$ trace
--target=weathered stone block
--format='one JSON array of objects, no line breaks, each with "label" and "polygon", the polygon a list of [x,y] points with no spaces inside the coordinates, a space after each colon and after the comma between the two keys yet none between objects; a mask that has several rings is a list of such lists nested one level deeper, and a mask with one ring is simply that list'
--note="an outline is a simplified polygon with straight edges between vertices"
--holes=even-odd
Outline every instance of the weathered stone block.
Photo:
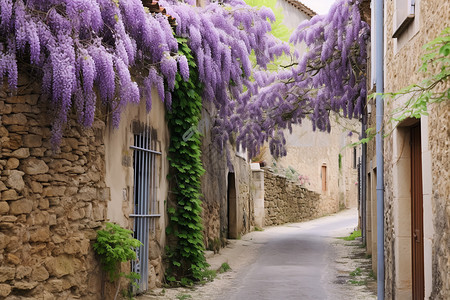
[{"label": "weathered stone block", "polygon": [[59,278],[69,274],[73,274],[75,270],[79,268],[81,264],[79,260],[71,256],[67,255],[59,255],[61,256],[46,258],[45,265],[50,275],[55,276]]},{"label": "weathered stone block", "polygon": [[78,187],[67,187],[67,189],[65,191],[64,195],[67,196],[72,196],[77,194],[78,192]]},{"label": "weathered stone block", "polygon": [[45,153],[45,149],[43,148],[32,148],[31,151],[31,155],[37,157],[43,157]]},{"label": "weathered stone block", "polygon": [[9,226],[7,226],[9,225],[4,223],[8,222],[12,222],[11,223],[15,222],[18,218],[15,216],[9,215],[5,215],[7,216],[1,216],[0,219],[0,226],[5,226],[10,227],[11,225],[10,223]]},{"label": "weathered stone block", "polygon": [[105,211],[104,210],[104,206],[102,205],[98,205],[100,206],[93,207],[93,217],[95,221],[99,221],[104,220],[104,215]]},{"label": "weathered stone block", "polygon": [[27,214],[31,212],[33,207],[33,203],[32,200],[26,199],[20,199],[22,200],[11,201],[10,204],[10,213],[14,215],[25,214]]},{"label": "weathered stone block", "polygon": [[0,250],[4,249],[6,246],[7,244],[8,246],[9,240],[10,238],[6,235],[0,232]]},{"label": "weathered stone block", "polygon": [[28,266],[18,266],[17,269],[16,274],[16,278],[18,279],[22,279],[30,276],[32,272],[32,268]]},{"label": "weathered stone block", "polygon": [[43,300],[56,300],[56,298],[53,294],[48,291],[44,290],[43,295]]},{"label": "weathered stone block", "polygon": [[71,173],[78,174],[82,174],[86,172],[85,168],[82,166],[73,166],[75,167],[70,167],[69,169]]},{"label": "weathered stone block", "polygon": [[23,137],[23,145],[26,147],[34,148],[35,147],[40,147],[42,144],[42,136],[33,134],[28,134]]},{"label": "weathered stone block", "polygon": [[35,231],[31,233],[30,234],[30,240],[33,242],[45,242],[49,240],[50,238],[50,232],[48,228],[45,227],[41,228],[43,227],[39,228]]},{"label": "weathered stone block", "polygon": [[0,297],[6,297],[11,293],[12,287],[8,284],[0,284]]},{"label": "weathered stone block", "polygon": [[30,153],[29,148],[21,148],[16,150],[10,155],[13,157],[17,158],[22,159],[26,158],[30,156]]},{"label": "weathered stone block", "polygon": [[56,215],[52,214],[50,215],[49,216],[49,224],[50,226],[55,225],[57,224],[57,220]]},{"label": "weathered stone block", "polygon": [[65,139],[68,146],[69,146],[73,149],[75,150],[78,149],[79,145],[79,143],[77,139],[73,138],[68,138],[66,139]]},{"label": "weathered stone block", "polygon": [[46,285],[45,286],[45,290],[47,290],[50,292],[55,293],[60,292],[64,290],[63,284],[63,280],[59,279],[51,279],[49,280],[48,280]]},{"label": "weathered stone block", "polygon": [[33,181],[31,182],[30,183],[30,187],[33,192],[33,193],[37,193],[39,194],[43,192],[43,189],[42,184],[38,183],[40,182]]},{"label": "weathered stone block", "polygon": [[[4,191],[8,189],[7,188],[5,184],[4,185],[3,181],[0,181],[0,191]],[[1,198],[1,193],[0,195],[0,200]]]},{"label": "weathered stone block", "polygon": [[31,112],[31,106],[27,104],[19,103],[21,104],[16,104],[13,106],[12,107],[12,112],[15,113],[27,113]]},{"label": "weathered stone block", "polygon": [[42,160],[41,160],[34,158],[29,158],[23,162],[22,167],[21,169],[27,174],[29,175],[44,174],[48,172],[49,168],[46,163]]},{"label": "weathered stone block", "polygon": [[0,267],[0,282],[5,282],[5,281],[14,279],[15,275],[15,273],[16,269],[13,267]]},{"label": "weathered stone block", "polygon": [[9,159],[8,160],[6,164],[5,168],[10,170],[15,169],[19,166],[19,160],[17,158],[13,157]]},{"label": "weathered stone block", "polygon": [[51,197],[60,196],[64,196],[66,188],[65,186],[52,186],[44,188],[43,192],[43,196],[46,197],[46,196]]},{"label": "weathered stone block", "polygon": [[27,94],[25,100],[27,104],[34,106],[36,105],[40,96],[40,94],[29,94],[28,96]]},{"label": "weathered stone block", "polygon": [[6,97],[5,101],[8,103],[13,103],[11,104],[18,103],[26,103],[26,100],[27,96],[23,95],[17,95],[19,96]]},{"label": "weathered stone block", "polygon": [[2,100],[0,103],[0,111],[3,112],[4,115],[10,114],[12,111],[12,105],[8,104],[5,104]]},{"label": "weathered stone block", "polygon": [[8,262],[12,263],[12,264],[16,265],[20,264],[21,261],[19,257],[14,254],[10,253],[9,252],[6,256]]},{"label": "weathered stone block", "polygon": [[18,191],[22,191],[24,188],[25,184],[22,177],[24,174],[25,173],[17,170],[11,170],[6,183],[7,183],[7,186],[14,189]]},{"label": "weathered stone block", "polygon": [[16,281],[14,284],[14,289],[23,290],[31,290],[37,286],[38,284],[38,282],[32,282]]},{"label": "weathered stone block", "polygon": [[2,200],[17,200],[19,197],[15,189],[10,189],[2,192],[1,197]]},{"label": "weathered stone block", "polygon": [[31,280],[36,281],[43,281],[48,279],[49,278],[49,274],[46,268],[42,265],[34,267],[31,276]]},{"label": "weathered stone block", "polygon": [[19,113],[15,114],[3,115],[2,119],[2,123],[5,125],[26,125],[27,121],[27,119],[25,115],[21,113]]},{"label": "weathered stone block", "polygon": [[0,201],[0,215],[7,214],[9,211],[9,206],[7,202],[5,201]]},{"label": "weathered stone block", "polygon": [[51,175],[47,174],[38,174],[40,175],[36,175],[35,174],[34,179],[40,182],[49,182],[51,179]]},{"label": "weathered stone block", "polygon": [[4,126],[0,126],[0,137],[5,137],[9,135],[8,131],[7,130]]},{"label": "weathered stone block", "polygon": [[69,213],[68,218],[71,220],[78,220],[84,218],[85,214],[85,211],[82,209],[74,209]]}]

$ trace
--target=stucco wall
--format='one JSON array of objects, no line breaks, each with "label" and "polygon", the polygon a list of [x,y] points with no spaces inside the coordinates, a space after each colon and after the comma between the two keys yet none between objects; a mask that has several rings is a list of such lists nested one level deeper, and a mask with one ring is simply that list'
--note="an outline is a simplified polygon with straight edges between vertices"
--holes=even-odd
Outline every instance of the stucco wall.
[{"label": "stucco wall", "polygon": [[155,155],[156,171],[155,183],[157,206],[152,213],[162,215],[150,221],[155,223],[155,231],[150,230],[149,255],[149,289],[160,286],[164,275],[162,264],[162,256],[165,244],[165,218],[166,210],[164,205],[168,192],[168,183],[167,176],[169,167],[167,157],[169,142],[169,133],[165,119],[165,108],[154,89],[152,97],[153,101],[151,112],[147,113],[144,100],[139,104],[131,104],[127,106],[121,117],[119,128],[107,127],[105,132],[106,166],[105,182],[111,191],[111,198],[108,204],[107,217],[111,221],[133,230],[133,218],[128,216],[134,212],[134,168],[133,161],[135,151],[129,147],[134,145],[134,134],[139,134],[141,129],[146,126],[151,130],[153,144],[151,149],[161,152],[163,155]]},{"label": "stucco wall", "polygon": [[284,0],[278,0],[276,4],[276,8],[281,8],[283,11],[284,21],[283,19],[283,24],[289,28],[294,29],[302,22],[305,20],[307,20],[311,18],[303,12],[300,11],[300,10]]},{"label": "stucco wall", "polygon": [[[358,139],[358,135],[349,136],[349,130],[344,128],[344,123],[346,128],[354,128],[357,132],[359,124],[356,120],[352,121],[341,120],[342,124],[334,122],[330,133],[324,132],[316,132],[312,131],[311,122],[305,119],[302,125],[293,126],[292,134],[286,133],[286,142],[287,156],[278,159],[278,163],[285,168],[291,166],[300,174],[308,177],[309,181],[306,185],[307,188],[320,194],[325,198],[335,201],[342,207],[357,207],[357,169],[353,165],[353,148],[347,146]],[[326,190],[323,190],[322,171],[322,166],[326,166]],[[360,155],[360,147],[356,147],[356,153],[357,159]],[[339,166],[339,155],[341,155],[341,166]]]},{"label": "stucco wall", "polygon": [[[423,190],[424,212],[425,296],[434,299],[450,299],[450,267],[448,263],[450,255],[449,245],[450,241],[449,176],[449,133],[448,129],[450,105],[448,103],[439,105],[429,105],[429,117],[421,118],[422,138]],[[420,82],[424,76],[417,71],[421,63],[420,58],[424,53],[422,46],[436,37],[443,28],[450,26],[450,2],[438,0],[421,0],[416,2],[416,16],[414,21],[406,32],[398,39],[390,38],[396,26],[394,19],[395,6],[393,1],[386,2],[386,8],[385,30],[386,34],[385,67],[385,88],[386,92],[395,91],[410,84]],[[402,184],[395,181],[396,175],[393,170],[402,170],[393,154],[400,145],[396,137],[402,132],[398,130],[385,139],[385,229],[386,296],[387,300],[400,296],[402,282],[396,276],[395,265],[399,266],[399,258],[395,254],[396,249],[401,243],[396,237],[398,230],[395,225],[399,216],[395,209],[401,199],[396,196],[402,194],[400,190],[396,195],[396,189],[401,190]],[[390,116],[387,114],[400,105],[402,101],[386,102],[386,119]],[[385,132],[390,132],[392,125],[388,123],[385,128]]]},{"label": "stucco wall", "polygon": [[106,208],[110,195],[110,190],[105,183],[105,147],[103,143],[104,123],[97,119],[89,130],[78,126],[74,116],[70,116],[69,127],[65,130],[60,146],[60,151],[53,152],[50,142],[53,112],[40,94],[39,84],[20,74],[17,95],[12,97],[5,85],[0,91],[0,172],[0,299],[51,299],[66,299],[70,298],[99,299],[101,292],[101,284],[100,267],[92,249],[93,240],[106,217]]}]

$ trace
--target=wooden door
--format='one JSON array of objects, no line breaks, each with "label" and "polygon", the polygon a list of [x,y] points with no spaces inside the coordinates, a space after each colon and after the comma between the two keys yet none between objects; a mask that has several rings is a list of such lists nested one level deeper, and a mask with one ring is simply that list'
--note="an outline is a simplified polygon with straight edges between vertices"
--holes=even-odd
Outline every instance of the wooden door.
[{"label": "wooden door", "polygon": [[228,175],[228,191],[227,195],[228,219],[228,239],[238,239],[238,218],[237,199],[235,181],[235,174],[230,172]]},{"label": "wooden door", "polygon": [[420,124],[411,128],[411,207],[412,211],[411,216],[412,253],[412,271],[413,299],[424,299],[424,266],[423,233],[423,203],[422,180],[422,169]]}]

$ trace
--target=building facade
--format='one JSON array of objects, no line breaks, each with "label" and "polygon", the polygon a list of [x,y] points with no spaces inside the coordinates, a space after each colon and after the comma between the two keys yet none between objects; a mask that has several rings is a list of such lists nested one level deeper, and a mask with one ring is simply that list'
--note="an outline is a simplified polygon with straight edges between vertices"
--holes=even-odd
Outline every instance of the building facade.
[{"label": "building facade", "polygon": [[[450,135],[448,130],[450,123],[450,102],[428,105],[428,116],[423,116],[419,119],[409,118],[399,123],[390,120],[394,114],[412,96],[408,94],[390,101],[384,100],[384,132],[388,134],[384,141],[383,156],[376,155],[374,140],[367,145],[366,183],[366,234],[367,252],[372,254],[374,270],[376,267],[376,242],[377,238],[376,223],[376,178],[377,174],[376,159],[384,159],[384,234],[384,248],[384,259],[385,275],[384,290],[386,299],[448,299],[450,295],[450,206],[449,153]],[[429,0],[420,0],[410,1],[397,0],[384,2],[384,64],[385,92],[395,92],[408,85],[421,82],[427,76],[418,70],[422,63],[420,57],[425,54],[423,46],[437,37],[443,29],[450,26],[450,5],[449,1]],[[375,127],[375,103],[368,101],[368,127]],[[377,46],[372,38],[371,48],[372,66],[374,66],[374,50]],[[450,88],[448,81],[436,88],[442,90]],[[375,35],[374,25],[376,21],[372,13],[372,36]],[[373,87],[374,71],[369,82],[369,89]],[[372,0],[372,12],[374,7]]]}]

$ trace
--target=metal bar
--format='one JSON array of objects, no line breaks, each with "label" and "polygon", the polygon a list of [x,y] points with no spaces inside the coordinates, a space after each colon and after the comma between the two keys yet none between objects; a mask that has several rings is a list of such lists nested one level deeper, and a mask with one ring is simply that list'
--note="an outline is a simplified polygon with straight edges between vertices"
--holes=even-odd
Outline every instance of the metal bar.
[{"label": "metal bar", "polygon": [[[149,167],[150,176],[149,185],[149,204],[150,212],[148,213],[152,214],[154,213],[153,208],[153,203],[152,198],[153,200],[153,184],[152,186],[153,180],[153,169],[154,155],[150,155],[149,160],[150,158]],[[150,134],[150,147],[148,148],[153,148],[153,141],[151,138],[151,131]],[[153,220],[150,220],[150,230],[153,231]]]},{"label": "metal bar", "polygon": [[131,214],[128,216],[137,218],[141,217],[142,218],[148,218],[159,217],[162,215],[158,214],[143,214],[145,215],[137,214]]},{"label": "metal bar", "polygon": [[[145,254],[146,250],[145,245],[145,238],[144,234],[145,220],[142,218],[138,218],[141,224],[140,229],[140,240],[143,244],[141,247],[141,260],[140,262],[141,270],[140,287],[141,291],[145,291]],[[141,190],[140,201],[140,205],[139,214],[145,214],[143,199],[145,192],[145,178],[144,172],[145,172],[143,164],[145,159],[145,152],[140,151],[140,155],[141,159],[140,164],[140,174],[141,172],[140,181]],[[145,131],[140,134],[140,142],[139,147],[143,149],[145,136]]]},{"label": "metal bar", "polygon": [[148,149],[147,149],[140,147],[134,146],[130,146],[131,149],[139,150],[141,151],[148,152],[159,155],[163,155],[162,154],[161,152]]},{"label": "metal bar", "polygon": [[[144,284],[145,290],[147,290],[148,282],[148,251],[149,247],[148,228],[149,221],[146,217],[144,220],[143,218],[144,226],[144,232],[143,230],[144,238],[144,250],[145,248],[144,255]],[[145,192],[143,200],[144,211],[145,215],[149,213],[148,208],[148,200],[149,188],[148,181],[149,181],[148,162],[150,153],[146,151],[143,153],[144,157],[144,180],[145,184],[144,186]],[[148,128],[145,128],[144,133],[144,144],[143,146],[145,149],[149,149],[148,140],[149,140],[148,133]]]},{"label": "metal bar", "polygon": [[[152,155],[152,159],[151,170],[152,174],[151,179],[151,206],[152,208],[151,213],[154,214],[156,213],[155,208],[155,200],[156,194],[155,190],[156,174],[156,156]],[[155,231],[155,222],[157,222],[153,219],[152,218],[151,223],[152,221],[151,228],[153,234]],[[155,148],[155,143],[156,142],[152,141],[152,148]]]},{"label": "metal bar", "polygon": [[[137,191],[136,185],[137,173],[137,161],[136,152],[134,152],[133,160],[134,172],[134,177],[133,198],[133,213],[137,213],[136,209]],[[138,267],[139,251],[140,250],[136,249],[136,260],[132,262],[132,268],[133,272],[138,273],[139,273]],[[137,236],[136,234],[137,230],[137,222],[136,218],[133,222],[134,229],[133,227],[133,229],[135,239]],[[137,137],[134,134],[134,144],[136,144]]]}]

